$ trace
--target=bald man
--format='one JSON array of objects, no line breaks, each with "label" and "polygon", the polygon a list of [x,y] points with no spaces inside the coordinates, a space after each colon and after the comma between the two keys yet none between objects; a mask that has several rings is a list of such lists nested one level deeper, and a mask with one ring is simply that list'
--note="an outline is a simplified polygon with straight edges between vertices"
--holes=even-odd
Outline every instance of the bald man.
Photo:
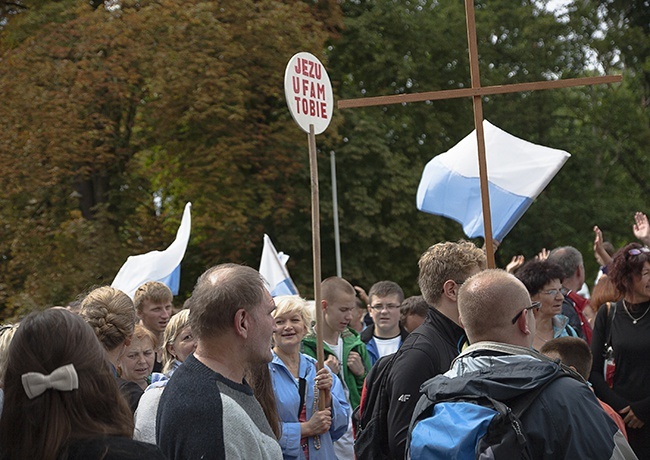
[{"label": "bald man", "polygon": [[601,408],[597,400],[585,382],[569,376],[556,377],[564,371],[557,363],[550,361],[531,348],[535,332],[535,317],[531,311],[540,305],[532,302],[525,286],[515,277],[502,270],[487,270],[470,277],[460,288],[458,296],[459,318],[472,345],[455,359],[449,371],[426,382],[422,388],[423,395],[418,407],[428,398],[435,402],[456,395],[467,395],[468,388],[473,388],[477,394],[487,395],[507,404],[519,397],[546,385],[521,416],[521,424],[532,458],[574,459],[578,458],[601,459],[621,459],[636,458],[625,438],[614,423]]}]

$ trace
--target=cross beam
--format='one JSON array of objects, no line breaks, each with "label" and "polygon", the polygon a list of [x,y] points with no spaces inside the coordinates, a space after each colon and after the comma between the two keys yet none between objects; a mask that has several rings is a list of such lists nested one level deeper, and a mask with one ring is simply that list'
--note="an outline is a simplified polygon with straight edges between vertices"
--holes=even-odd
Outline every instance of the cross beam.
[{"label": "cross beam", "polygon": [[364,107],[426,101],[471,97],[473,101],[474,121],[477,136],[479,168],[486,253],[489,268],[495,268],[494,249],[492,237],[492,227],[489,198],[487,169],[483,125],[483,118],[482,97],[489,95],[562,88],[590,85],[613,83],[622,81],[622,75],[604,76],[544,81],[494,86],[481,87],[480,80],[478,52],[475,19],[474,0],[465,0],[465,4],[470,66],[471,88],[416,93],[342,100],[338,101],[337,105],[339,109]]}]

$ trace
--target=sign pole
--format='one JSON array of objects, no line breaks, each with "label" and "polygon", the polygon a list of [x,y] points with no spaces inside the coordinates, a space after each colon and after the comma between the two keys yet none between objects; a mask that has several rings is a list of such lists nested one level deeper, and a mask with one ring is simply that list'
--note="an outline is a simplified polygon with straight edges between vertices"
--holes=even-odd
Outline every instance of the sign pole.
[{"label": "sign pole", "polygon": [[[300,52],[292,57],[286,68],[284,84],[286,101],[293,119],[308,135],[311,190],[313,267],[314,295],[316,321],[317,367],[320,371],[324,366],[323,317],[321,287],[321,252],[320,229],[319,194],[316,135],[322,133],[329,125],[334,106],[331,83],[324,67],[320,61],[310,53]],[[319,410],[325,410],[324,390],[319,391]]]},{"label": "sign pole", "polygon": [[[319,187],[316,143],[314,129],[314,125],[311,123],[308,137],[311,185],[312,231],[313,267],[314,289],[314,297],[316,317],[317,354],[318,370],[324,367],[323,324],[324,319],[323,316],[321,292],[321,259],[320,226],[319,197]],[[319,410],[325,410],[324,405],[325,401],[321,390],[319,401]]]}]

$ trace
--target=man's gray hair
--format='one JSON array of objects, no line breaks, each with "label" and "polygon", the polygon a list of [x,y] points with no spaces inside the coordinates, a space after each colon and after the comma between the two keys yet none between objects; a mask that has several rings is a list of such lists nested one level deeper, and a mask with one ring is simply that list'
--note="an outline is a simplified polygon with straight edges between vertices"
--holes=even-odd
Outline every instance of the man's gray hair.
[{"label": "man's gray hair", "polygon": [[553,249],[549,255],[547,260],[559,266],[562,271],[563,275],[562,281],[573,276],[578,268],[583,265],[583,258],[581,253],[575,248],[571,246],[564,246]]}]

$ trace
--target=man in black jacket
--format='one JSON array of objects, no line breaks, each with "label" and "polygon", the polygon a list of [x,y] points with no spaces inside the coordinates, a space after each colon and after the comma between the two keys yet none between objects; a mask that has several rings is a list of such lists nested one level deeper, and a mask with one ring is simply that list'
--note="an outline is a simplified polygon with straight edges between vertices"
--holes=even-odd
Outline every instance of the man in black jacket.
[{"label": "man in black jacket", "polygon": [[459,287],[470,276],[486,268],[486,258],[483,251],[470,242],[460,241],[456,243],[452,242],[439,243],[430,247],[421,257],[419,263],[420,272],[418,281],[423,297],[431,307],[424,323],[408,336],[398,351],[388,376],[387,391],[389,395],[388,422],[388,445],[391,457],[397,459],[403,459],[409,424],[416,404],[420,396],[419,389],[423,382],[448,370],[452,360],[459,354],[459,346],[464,340],[464,332],[458,322],[457,296]]}]

